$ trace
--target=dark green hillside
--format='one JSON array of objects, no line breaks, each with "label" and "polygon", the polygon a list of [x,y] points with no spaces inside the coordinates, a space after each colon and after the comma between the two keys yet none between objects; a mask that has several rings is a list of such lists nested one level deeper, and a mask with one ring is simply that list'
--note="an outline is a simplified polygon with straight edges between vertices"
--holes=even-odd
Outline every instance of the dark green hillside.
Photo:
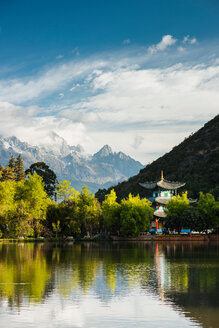
[{"label": "dark green hillside", "polygon": [[[215,197],[219,198],[219,114],[216,117],[204,125],[205,126],[187,138],[181,143],[173,148],[170,152],[159,158],[140,171],[139,174],[129,179],[128,181],[121,183],[114,187],[119,200],[131,193],[135,195],[139,193],[142,196],[149,196],[146,189],[139,186],[139,182],[151,181],[159,179],[161,170],[163,170],[165,179],[170,180],[186,182],[185,190],[189,191],[189,197],[197,197],[200,191],[213,193]],[[106,193],[108,193],[110,189],[106,190],[100,190],[96,193],[96,197],[102,201]]]}]

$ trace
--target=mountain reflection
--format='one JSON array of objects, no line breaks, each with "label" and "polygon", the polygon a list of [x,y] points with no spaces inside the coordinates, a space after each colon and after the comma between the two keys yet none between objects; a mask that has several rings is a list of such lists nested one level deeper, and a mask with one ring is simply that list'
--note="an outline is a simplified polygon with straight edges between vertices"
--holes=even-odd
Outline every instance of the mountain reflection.
[{"label": "mountain reflection", "polygon": [[42,304],[52,295],[57,294],[64,299],[70,298],[74,302],[79,302],[83,296],[91,293],[105,305],[113,298],[124,298],[137,289],[159,298],[161,302],[171,304],[186,316],[206,327],[217,327],[219,316],[218,312],[219,304],[218,294],[219,290],[219,245],[178,243],[104,243],[59,244],[30,243],[8,244],[0,243],[0,303],[6,302],[11,309],[17,308],[21,311],[24,305],[36,303]]}]

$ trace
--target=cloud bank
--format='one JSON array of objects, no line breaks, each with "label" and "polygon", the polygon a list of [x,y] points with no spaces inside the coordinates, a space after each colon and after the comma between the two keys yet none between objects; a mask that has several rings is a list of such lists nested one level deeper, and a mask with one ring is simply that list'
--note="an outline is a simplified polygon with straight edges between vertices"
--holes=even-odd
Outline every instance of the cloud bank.
[{"label": "cloud bank", "polygon": [[[149,162],[169,150],[192,132],[196,131],[204,123],[218,114],[219,92],[219,62],[218,57],[202,60],[194,65],[192,57],[185,60],[183,51],[172,48],[177,39],[170,35],[165,35],[159,43],[150,47],[150,51],[141,50],[137,51],[104,54],[100,54],[89,58],[66,61],[62,64],[57,64],[34,75],[21,78],[5,79],[0,81],[0,113],[1,117],[0,134],[5,135],[14,135],[33,144],[50,143],[53,130],[72,144],[82,144],[88,152],[94,152],[104,144],[110,144],[114,150],[124,151],[144,163]],[[189,47],[195,43],[193,38],[187,36],[182,40],[183,48]]]}]

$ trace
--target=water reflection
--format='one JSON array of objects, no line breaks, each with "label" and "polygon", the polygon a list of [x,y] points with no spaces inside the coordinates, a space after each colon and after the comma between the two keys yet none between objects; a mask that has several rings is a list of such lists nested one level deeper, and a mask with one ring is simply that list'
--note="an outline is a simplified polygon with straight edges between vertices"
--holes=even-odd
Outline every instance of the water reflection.
[{"label": "water reflection", "polygon": [[[218,327],[219,315],[219,300],[218,296],[219,288],[219,244],[211,245],[204,243],[191,244],[187,243],[104,243],[64,244],[64,245],[32,243],[8,244],[0,243],[0,323],[2,327],[7,322],[7,327],[31,326],[84,327],[88,326],[100,327],[104,326],[123,327],[145,327],[145,323],[155,327],[187,327],[191,326]],[[15,315],[19,312],[19,320]]]}]

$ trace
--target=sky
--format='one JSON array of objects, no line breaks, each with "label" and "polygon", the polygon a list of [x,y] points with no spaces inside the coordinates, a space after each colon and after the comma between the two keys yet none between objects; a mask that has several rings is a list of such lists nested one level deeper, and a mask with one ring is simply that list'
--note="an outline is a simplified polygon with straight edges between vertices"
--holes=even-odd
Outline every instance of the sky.
[{"label": "sky", "polygon": [[61,0],[46,1],[38,0],[0,0],[0,136],[15,136],[34,145],[43,144],[53,144],[54,132],[64,139],[71,145],[81,144],[87,153],[93,153],[108,143],[114,151],[122,151],[145,164],[151,162],[175,146],[219,113],[219,1],[215,0],[125,0],[91,0]]}]

